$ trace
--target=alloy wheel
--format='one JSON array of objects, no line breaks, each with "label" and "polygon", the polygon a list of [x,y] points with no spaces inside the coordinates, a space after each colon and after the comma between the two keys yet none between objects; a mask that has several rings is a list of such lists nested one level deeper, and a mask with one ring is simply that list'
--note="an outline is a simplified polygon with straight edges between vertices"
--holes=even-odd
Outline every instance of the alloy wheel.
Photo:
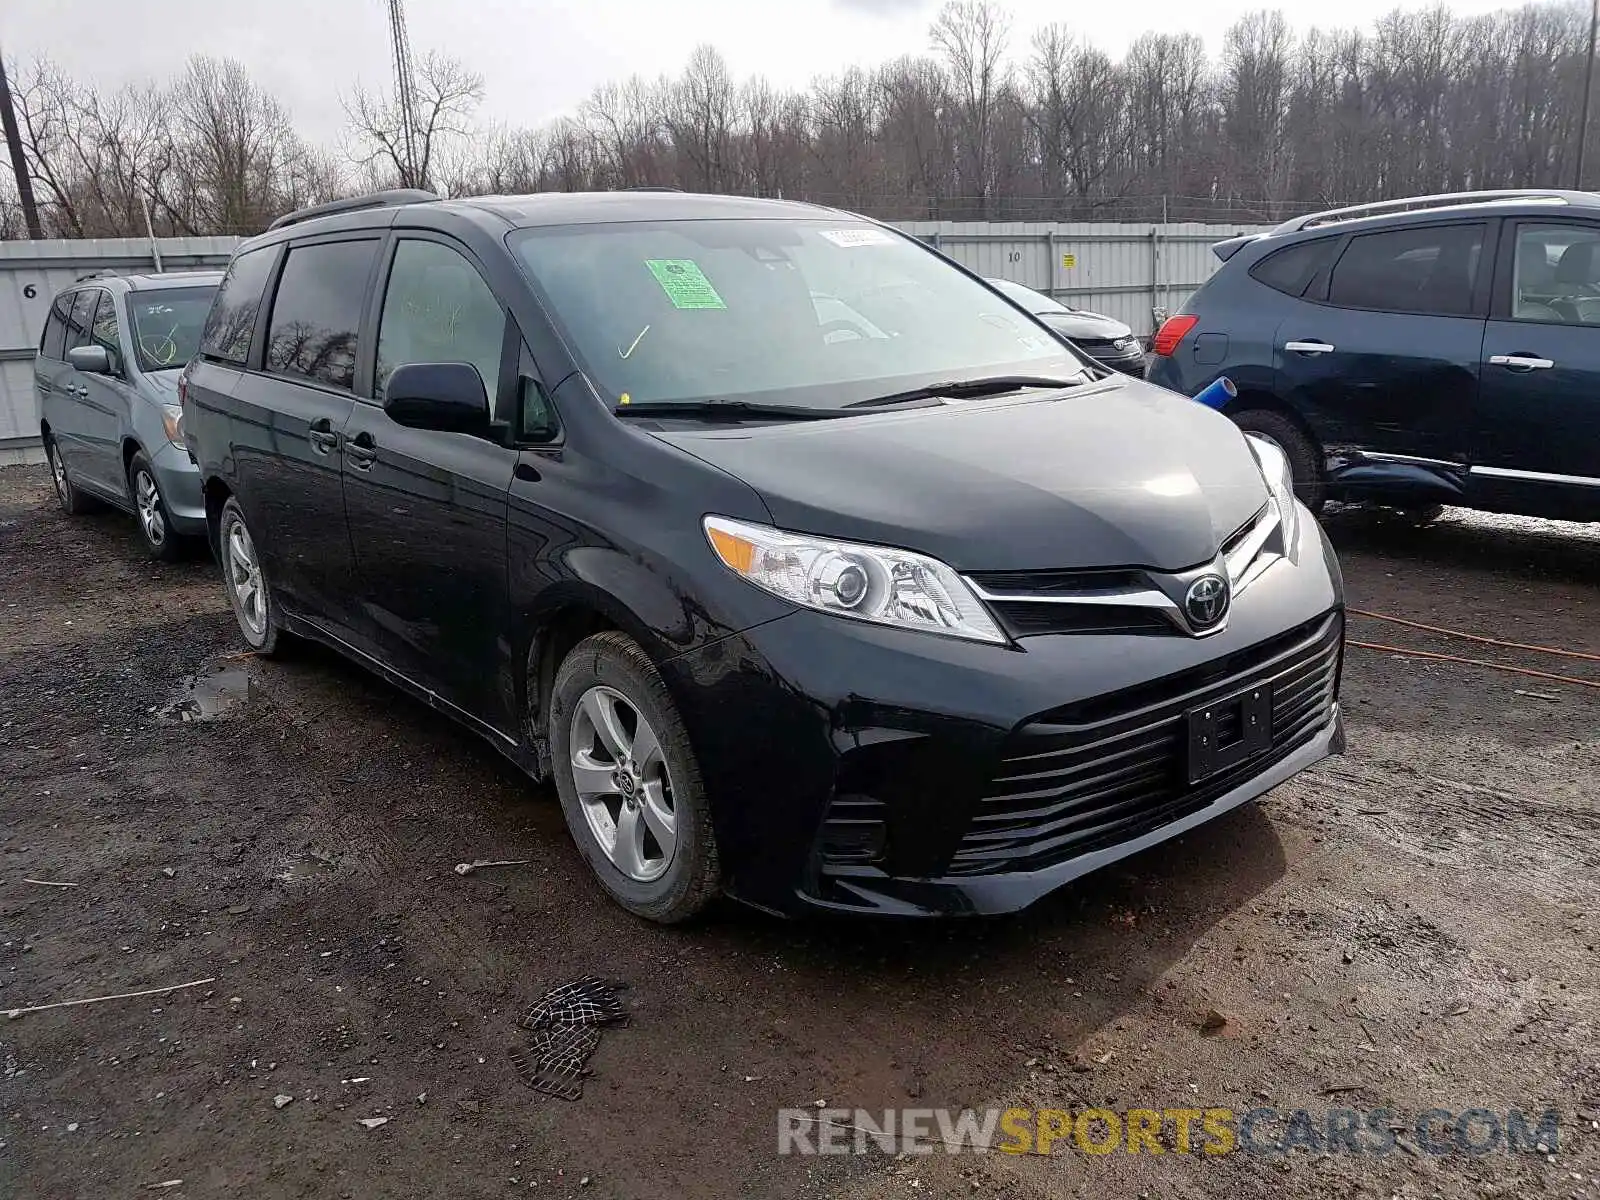
[{"label": "alloy wheel", "polygon": [[64,463],[53,439],[47,442],[46,451],[53,484],[58,500],[64,504],[67,500],[67,478]]},{"label": "alloy wheel", "polygon": [[673,788],[659,738],[639,709],[615,688],[599,685],[589,688],[580,699],[571,719],[570,762],[577,798],[598,845],[617,869],[636,882],[651,882],[661,877],[671,864],[677,844],[677,822]]},{"label": "alloy wheel", "polygon": [[135,473],[134,488],[139,519],[146,538],[153,547],[160,548],[166,541],[166,528],[158,488],[152,476],[142,469]]},{"label": "alloy wheel", "polygon": [[236,599],[239,616],[247,631],[255,639],[266,637],[267,621],[265,584],[253,542],[243,521],[234,520],[229,527],[226,538],[227,548],[226,559],[227,581]]}]

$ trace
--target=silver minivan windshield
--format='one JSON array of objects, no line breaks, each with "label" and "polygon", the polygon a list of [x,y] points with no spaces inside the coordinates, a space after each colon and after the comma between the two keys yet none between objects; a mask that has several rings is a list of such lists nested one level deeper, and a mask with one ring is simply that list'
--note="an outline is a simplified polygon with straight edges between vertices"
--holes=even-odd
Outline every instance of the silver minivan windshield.
[{"label": "silver minivan windshield", "polygon": [[830,410],[938,381],[958,381],[1005,375],[1088,380],[1085,364],[1045,328],[936,254],[894,230],[846,218],[799,220],[786,218],[577,224],[518,230],[508,243],[597,390],[612,404],[689,405],[730,399]]},{"label": "silver minivan windshield", "polygon": [[140,368],[147,372],[181,368],[198,352],[201,335],[217,288],[213,285],[172,289],[142,290],[129,292],[127,303]]}]

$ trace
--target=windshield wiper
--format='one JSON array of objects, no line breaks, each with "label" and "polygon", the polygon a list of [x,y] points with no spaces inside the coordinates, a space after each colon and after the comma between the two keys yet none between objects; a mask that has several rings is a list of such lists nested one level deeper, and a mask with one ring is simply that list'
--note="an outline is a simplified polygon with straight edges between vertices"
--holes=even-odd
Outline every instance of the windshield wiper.
[{"label": "windshield wiper", "polygon": [[1084,380],[1021,375],[1015,376],[998,376],[933,383],[916,388],[854,402],[843,407],[848,409],[870,407],[883,407],[936,398],[970,399],[1002,394],[1028,388],[1043,388],[1058,389],[1077,386]]},{"label": "windshield wiper", "polygon": [[649,401],[615,405],[614,412],[620,416],[719,418],[736,419],[768,417],[792,420],[809,420],[835,418],[846,415],[842,410],[799,406],[755,403],[736,400],[717,401]]}]

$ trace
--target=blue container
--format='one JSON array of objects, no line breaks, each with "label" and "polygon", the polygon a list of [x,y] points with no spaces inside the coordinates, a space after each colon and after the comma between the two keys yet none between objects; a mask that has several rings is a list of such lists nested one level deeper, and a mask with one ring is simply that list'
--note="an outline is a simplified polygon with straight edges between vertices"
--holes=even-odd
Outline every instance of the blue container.
[{"label": "blue container", "polygon": [[1236,387],[1230,379],[1224,376],[1217,379],[1193,397],[1195,401],[1208,407],[1219,410],[1238,394]]}]

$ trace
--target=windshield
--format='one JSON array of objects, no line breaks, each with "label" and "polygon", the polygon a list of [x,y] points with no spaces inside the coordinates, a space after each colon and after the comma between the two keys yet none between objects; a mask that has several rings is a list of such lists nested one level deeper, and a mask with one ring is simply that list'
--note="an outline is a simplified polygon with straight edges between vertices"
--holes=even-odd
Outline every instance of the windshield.
[{"label": "windshield", "polygon": [[993,278],[986,280],[1003,294],[1033,313],[1071,313],[1071,309],[1048,296],[1020,284],[1002,279]]},{"label": "windshield", "polygon": [[1002,374],[1078,378],[1085,366],[1047,331],[921,245],[892,231],[848,220],[772,219],[644,222],[558,226],[517,231],[510,243],[581,362],[592,384],[612,403],[691,403],[733,398],[828,409],[928,383]]},{"label": "windshield", "polygon": [[140,367],[145,372],[181,368],[197,353],[202,330],[208,315],[216,287],[212,286],[130,292],[127,298],[134,342]]}]

